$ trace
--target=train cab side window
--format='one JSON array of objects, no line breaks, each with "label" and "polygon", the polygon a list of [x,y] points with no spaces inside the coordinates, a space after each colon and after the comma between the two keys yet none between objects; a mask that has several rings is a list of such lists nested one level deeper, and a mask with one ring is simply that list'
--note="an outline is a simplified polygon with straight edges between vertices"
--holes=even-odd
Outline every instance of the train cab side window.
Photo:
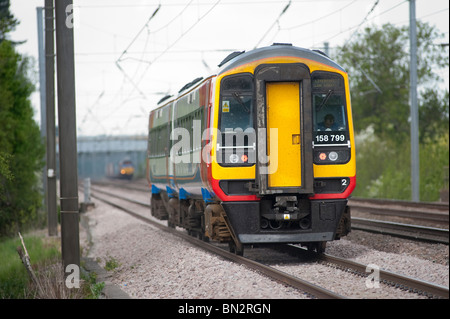
[{"label": "train cab side window", "polygon": [[230,76],[223,79],[221,86],[220,123],[219,128],[222,133],[226,131],[233,131],[238,128],[242,129],[244,131],[249,128],[253,128],[253,112],[252,108],[253,92],[253,81],[251,76],[247,75],[240,75],[236,76]]},{"label": "train cab side window", "polygon": [[247,166],[254,165],[256,153],[256,139],[253,120],[253,77],[249,74],[238,74],[225,77],[221,82],[221,89],[219,109],[219,129],[222,136],[218,138],[217,153],[217,160],[220,165],[225,166]]},{"label": "train cab side window", "polygon": [[313,110],[314,131],[319,132],[327,131],[338,132],[344,132],[348,131],[347,124],[344,80],[339,74],[327,72],[314,72],[312,76],[312,86]]}]

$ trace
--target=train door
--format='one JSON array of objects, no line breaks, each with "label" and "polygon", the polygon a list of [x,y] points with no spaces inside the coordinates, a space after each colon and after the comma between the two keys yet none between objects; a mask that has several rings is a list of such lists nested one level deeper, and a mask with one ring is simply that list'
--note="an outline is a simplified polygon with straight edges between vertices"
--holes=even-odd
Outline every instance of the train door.
[{"label": "train door", "polygon": [[258,158],[256,170],[256,183],[260,195],[286,193],[308,194],[313,192],[313,184],[312,127],[311,82],[309,69],[303,64],[297,63],[293,64],[268,64],[260,66],[255,71],[255,83],[258,148]]},{"label": "train door", "polygon": [[[268,82],[266,85],[266,96],[267,142],[268,154],[276,154],[270,149],[270,145],[274,145],[278,148],[277,153],[278,159],[277,168],[273,173],[268,175],[268,184],[269,188],[280,187],[301,187],[302,183],[301,174],[301,161],[300,124],[300,96],[301,82]],[[277,129],[277,134],[273,137],[270,133]]]}]

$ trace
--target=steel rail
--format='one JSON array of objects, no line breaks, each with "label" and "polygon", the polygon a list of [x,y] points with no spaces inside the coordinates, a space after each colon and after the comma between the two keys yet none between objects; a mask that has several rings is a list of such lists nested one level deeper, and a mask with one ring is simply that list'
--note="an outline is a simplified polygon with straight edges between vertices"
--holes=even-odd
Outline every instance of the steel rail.
[{"label": "steel rail", "polygon": [[413,208],[428,209],[437,210],[445,212],[449,211],[449,202],[417,202],[401,200],[387,199],[373,199],[352,197],[349,201],[352,203],[368,203],[378,205],[385,205],[383,206],[391,205],[395,205],[405,207]]},{"label": "steel rail", "polygon": [[449,223],[449,205],[445,203],[419,203],[403,201],[389,200],[359,199],[351,198],[348,204],[352,209],[363,212],[374,214],[396,216],[400,217],[425,220],[447,224]]},{"label": "steel rail", "polygon": [[[398,287],[405,290],[409,290],[413,292],[431,297],[437,296],[438,297],[448,299],[449,297],[449,288],[422,280],[417,279],[385,270],[379,269],[380,281],[386,284]],[[345,268],[351,268],[362,274],[367,274],[368,265],[364,265],[353,261],[326,254],[323,254],[318,256],[322,261],[333,263]]]},{"label": "steel rail", "polygon": [[405,238],[438,243],[449,244],[449,230],[440,228],[422,226],[386,221],[374,220],[356,217],[351,217],[351,225],[352,229],[372,232],[396,236]]},{"label": "steel rail", "polygon": [[[422,280],[399,274],[389,271],[381,269],[378,269],[380,277],[379,279],[382,283],[400,288],[404,290],[408,290],[412,292],[430,297],[436,297],[448,299],[449,297],[449,288]],[[350,260],[327,254],[316,254],[318,253],[308,251],[300,247],[292,245],[279,245],[277,248],[293,255],[300,256],[307,254],[320,260],[326,263],[338,266],[341,269],[347,271],[352,270],[355,274],[367,277],[369,273],[369,269],[373,270],[373,267],[356,262]]]},{"label": "steel rail", "polygon": [[[138,219],[158,228],[181,238],[205,250],[237,263],[242,264],[275,280],[291,286],[319,299],[345,299],[347,298],[326,289],[290,275],[265,265],[246,258],[235,254],[186,234],[164,225],[158,223],[149,218],[136,213],[129,209],[95,194],[91,194],[91,196],[123,211]],[[145,206],[149,205],[141,202],[131,201]],[[96,192],[107,194],[107,192],[96,190]],[[109,196],[113,196],[119,198],[120,196],[110,194]]]},{"label": "steel rail", "polygon": [[[110,186],[123,189],[124,188],[137,191],[149,193],[150,195],[150,189],[147,184],[147,186],[143,184],[138,183],[131,181],[124,183],[124,181],[117,181],[117,183],[114,181],[105,182],[107,181],[93,181],[92,180],[91,185],[106,186]],[[80,183],[80,187],[82,186]]]}]

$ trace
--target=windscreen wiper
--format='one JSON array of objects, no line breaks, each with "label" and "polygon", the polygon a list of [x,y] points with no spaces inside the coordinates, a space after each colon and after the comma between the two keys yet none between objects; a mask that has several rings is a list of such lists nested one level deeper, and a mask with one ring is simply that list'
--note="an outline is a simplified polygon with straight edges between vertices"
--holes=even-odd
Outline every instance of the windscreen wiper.
[{"label": "windscreen wiper", "polygon": [[232,94],[234,99],[242,106],[245,111],[245,112],[250,113],[250,110],[245,104],[242,100],[240,94],[237,92],[233,92],[233,94]]},{"label": "windscreen wiper", "polygon": [[316,112],[320,111],[321,109],[326,103],[330,97],[333,93],[333,90],[329,90],[326,95],[324,99],[321,104],[317,107]]}]

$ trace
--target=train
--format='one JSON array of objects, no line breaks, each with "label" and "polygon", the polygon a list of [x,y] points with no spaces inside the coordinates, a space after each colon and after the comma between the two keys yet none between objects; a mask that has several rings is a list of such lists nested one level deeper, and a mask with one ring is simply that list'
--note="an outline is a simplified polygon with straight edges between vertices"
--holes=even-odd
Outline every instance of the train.
[{"label": "train", "polygon": [[147,162],[147,178],[151,192],[151,214],[158,219],[166,220],[170,227],[178,226],[186,229],[189,233],[202,239],[228,243],[230,251],[242,255],[246,246],[288,243],[297,244],[320,253],[324,252],[327,242],[340,239],[351,231],[350,209],[347,203],[356,184],[355,145],[348,76],[345,70],[321,51],[306,49],[283,43],[275,43],[271,46],[231,53],[219,64],[216,72],[206,77],[196,78],[182,87],[176,94],[165,96],[149,114]]},{"label": "train", "polygon": [[106,168],[106,176],[109,178],[127,179],[130,180],[132,179],[135,171],[135,167],[133,163],[130,159],[127,158],[120,161],[116,164],[112,163],[109,163]]}]

